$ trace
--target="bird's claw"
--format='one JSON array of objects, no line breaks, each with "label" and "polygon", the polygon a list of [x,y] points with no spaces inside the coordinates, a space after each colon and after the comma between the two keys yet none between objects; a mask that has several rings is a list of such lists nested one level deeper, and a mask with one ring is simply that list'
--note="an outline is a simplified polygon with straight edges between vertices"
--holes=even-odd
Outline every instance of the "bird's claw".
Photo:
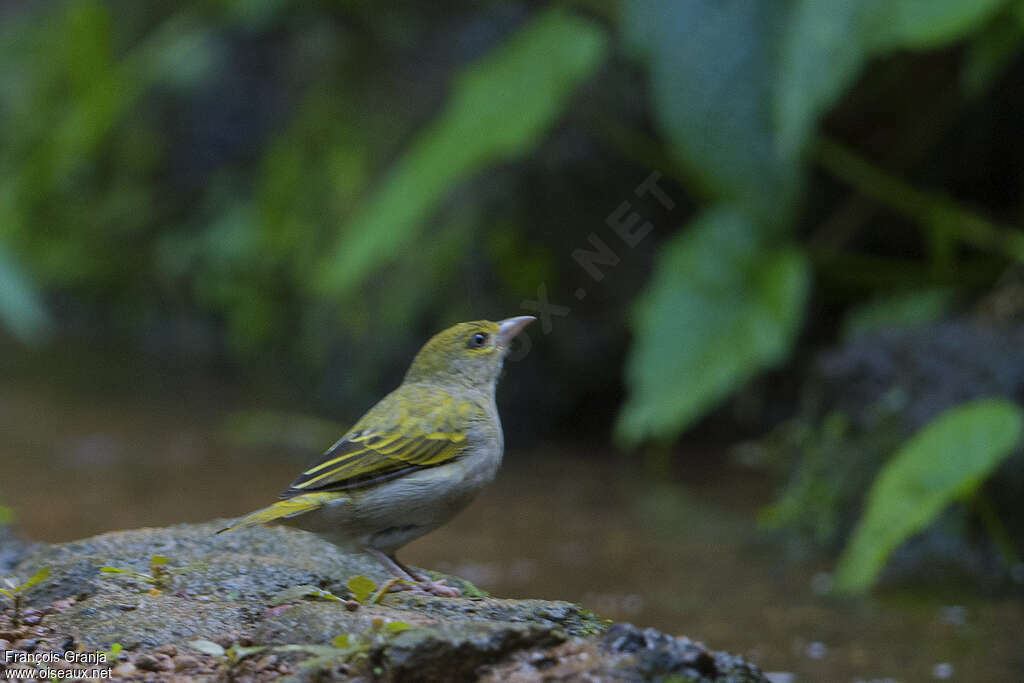
[{"label": "bird's claw", "polygon": [[422,578],[415,581],[398,581],[388,587],[388,592],[408,591],[416,593],[441,597],[462,597],[462,591],[458,588],[454,586],[449,586],[444,579],[435,581],[428,578]]}]

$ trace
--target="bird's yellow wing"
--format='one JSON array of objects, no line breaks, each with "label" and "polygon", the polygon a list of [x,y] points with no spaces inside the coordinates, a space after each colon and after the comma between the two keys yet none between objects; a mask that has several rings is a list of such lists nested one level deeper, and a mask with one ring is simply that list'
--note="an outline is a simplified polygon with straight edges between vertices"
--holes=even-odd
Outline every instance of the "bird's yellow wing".
[{"label": "bird's yellow wing", "polygon": [[285,499],[315,491],[343,491],[362,487],[421,469],[443,464],[456,458],[466,446],[465,426],[478,417],[482,409],[471,402],[456,399],[446,392],[422,387],[402,387],[386,397],[366,414],[354,427],[325,453],[322,461],[306,471],[280,495]]}]

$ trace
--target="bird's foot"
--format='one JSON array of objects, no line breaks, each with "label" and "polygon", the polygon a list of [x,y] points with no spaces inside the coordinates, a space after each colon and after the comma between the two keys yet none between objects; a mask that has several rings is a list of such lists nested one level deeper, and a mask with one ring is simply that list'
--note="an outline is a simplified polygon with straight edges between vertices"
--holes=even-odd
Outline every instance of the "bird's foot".
[{"label": "bird's foot", "polygon": [[454,586],[449,586],[444,579],[435,581],[427,577],[421,577],[414,581],[398,581],[387,588],[391,592],[408,591],[416,593],[441,597],[462,597],[462,591],[458,588]]},{"label": "bird's foot", "polygon": [[396,559],[393,553],[389,555],[377,549],[371,547],[366,550],[393,573],[397,578],[382,587],[378,595],[388,592],[409,591],[424,594],[445,597],[462,597],[462,592],[459,588],[447,585],[445,579],[434,581],[426,574],[405,566]]}]

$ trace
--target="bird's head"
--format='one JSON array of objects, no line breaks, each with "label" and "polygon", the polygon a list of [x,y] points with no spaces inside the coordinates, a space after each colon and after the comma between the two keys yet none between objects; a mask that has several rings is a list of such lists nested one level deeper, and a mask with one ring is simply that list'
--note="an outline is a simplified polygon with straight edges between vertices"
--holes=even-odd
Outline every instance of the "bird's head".
[{"label": "bird's head", "polygon": [[405,378],[405,382],[434,381],[445,383],[455,382],[485,389],[493,387],[499,375],[513,338],[527,325],[536,319],[531,316],[518,316],[497,322],[479,321],[459,323],[437,334],[426,343],[416,356]]}]

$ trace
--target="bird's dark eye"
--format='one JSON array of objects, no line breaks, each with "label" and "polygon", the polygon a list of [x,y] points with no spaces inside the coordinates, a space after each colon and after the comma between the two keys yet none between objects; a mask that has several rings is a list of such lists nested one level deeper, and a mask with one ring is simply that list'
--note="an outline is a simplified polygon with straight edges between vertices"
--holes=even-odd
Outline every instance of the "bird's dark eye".
[{"label": "bird's dark eye", "polygon": [[476,333],[469,339],[468,346],[471,348],[475,348],[479,349],[485,346],[488,340],[488,335],[485,333]]}]

